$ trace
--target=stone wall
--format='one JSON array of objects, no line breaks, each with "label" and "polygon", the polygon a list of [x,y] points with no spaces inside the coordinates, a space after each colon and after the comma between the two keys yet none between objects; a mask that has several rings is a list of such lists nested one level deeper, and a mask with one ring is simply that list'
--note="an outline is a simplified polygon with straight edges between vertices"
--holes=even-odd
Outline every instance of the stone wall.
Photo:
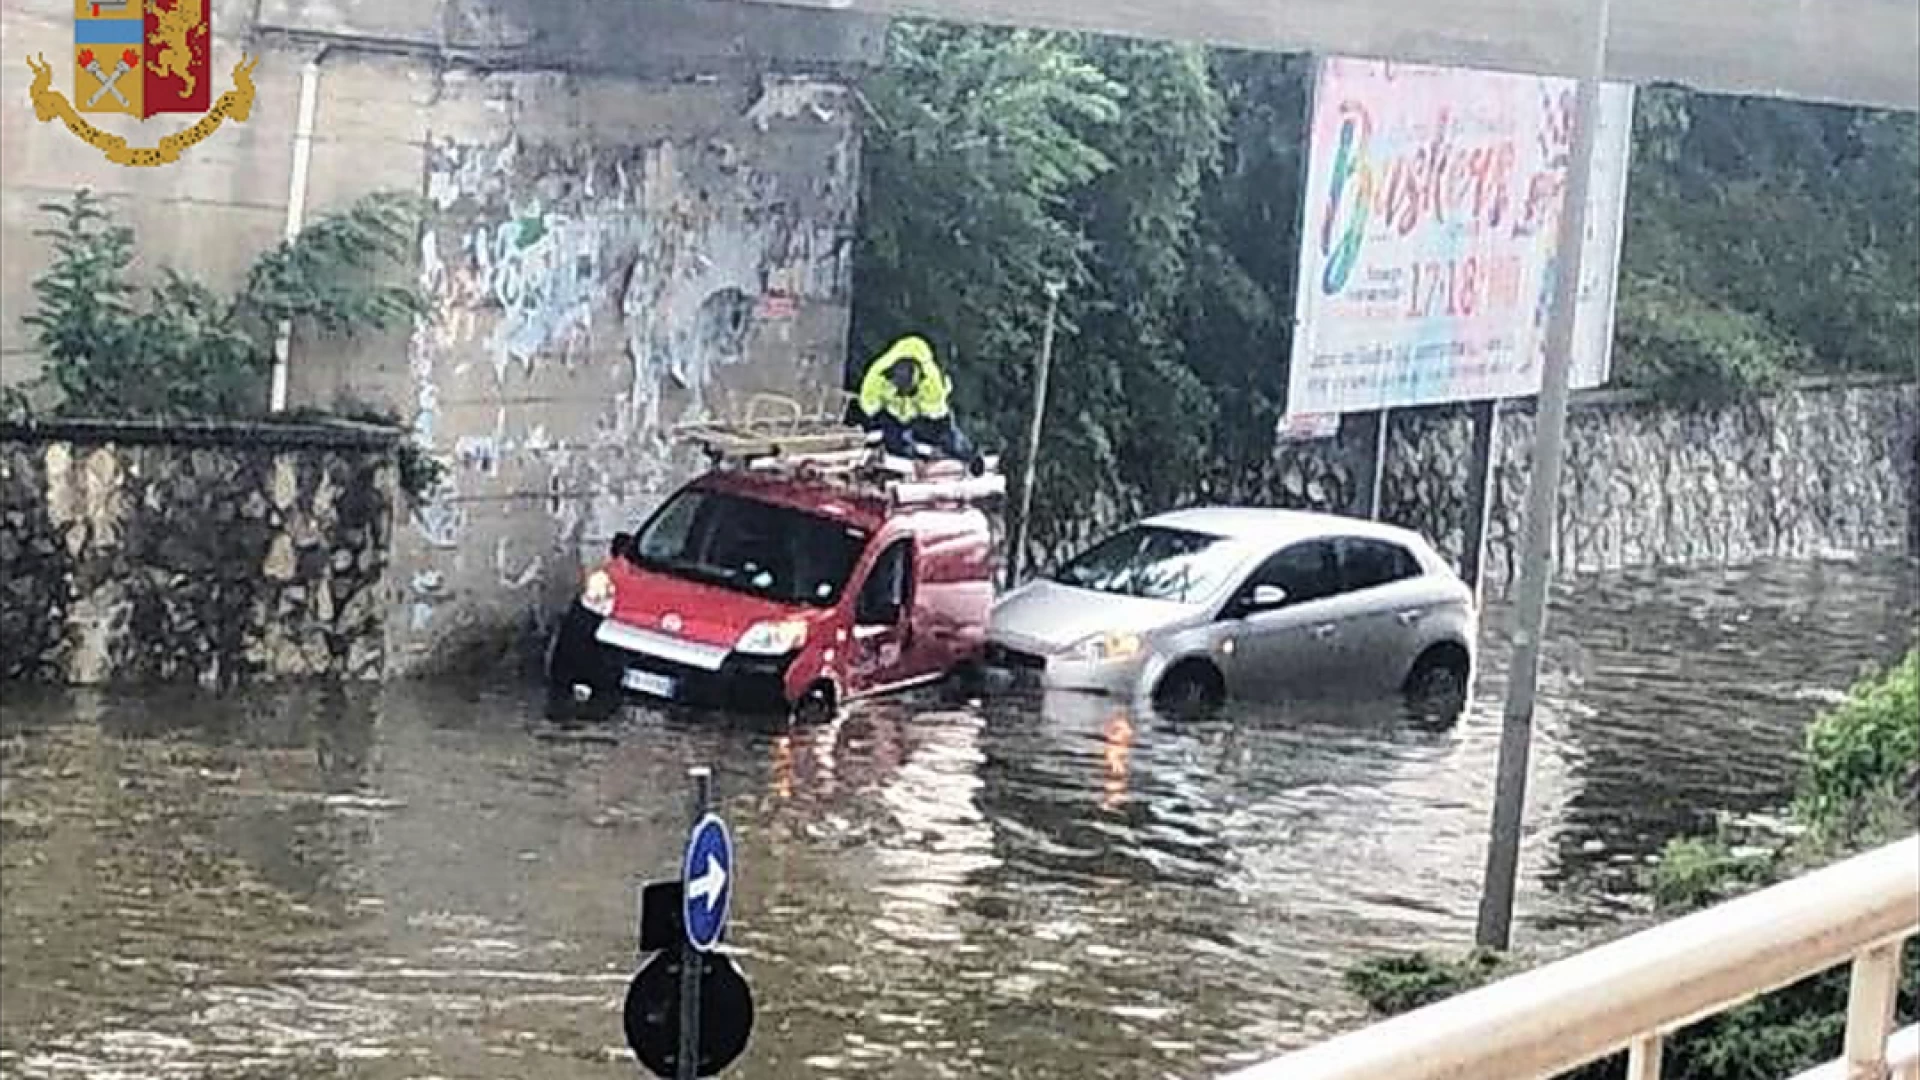
[{"label": "stone wall", "polygon": [[[1688,408],[1661,404],[1629,391],[1577,394],[1570,416],[1557,534],[1557,569],[1564,576],[1637,566],[1718,563],[1920,547],[1920,398],[1913,383],[1868,382],[1857,385],[1814,385],[1744,404]],[[1466,490],[1472,424],[1462,408],[1397,412],[1392,419],[1383,497],[1385,519],[1419,530],[1458,563],[1471,506]],[[1203,480],[1189,503],[1217,501],[1364,514],[1376,420],[1371,416],[1350,417],[1333,440],[1285,445],[1262,469],[1220,470]],[[1513,585],[1521,539],[1534,427],[1531,403],[1515,403],[1502,411],[1495,457],[1497,480],[1488,531],[1487,586],[1502,592]],[[1155,509],[1125,497],[1099,500],[1092,514],[1051,528],[1034,544],[1033,559],[1048,567],[1098,534]]]},{"label": "stone wall", "polygon": [[397,487],[396,432],[355,426],[210,425],[174,426],[91,423],[0,425],[0,679],[75,683],[197,681],[214,687],[255,680],[307,677],[377,679],[384,675],[388,564]]}]

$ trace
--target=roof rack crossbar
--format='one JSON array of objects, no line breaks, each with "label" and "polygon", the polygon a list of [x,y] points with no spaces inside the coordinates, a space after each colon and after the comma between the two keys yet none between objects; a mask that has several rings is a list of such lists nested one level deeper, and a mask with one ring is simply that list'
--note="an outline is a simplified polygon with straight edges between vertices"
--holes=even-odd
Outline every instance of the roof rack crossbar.
[{"label": "roof rack crossbar", "polygon": [[896,482],[888,487],[891,500],[900,505],[916,505],[945,502],[958,502],[967,503],[1004,497],[1006,490],[1005,476],[995,474],[944,480]]}]

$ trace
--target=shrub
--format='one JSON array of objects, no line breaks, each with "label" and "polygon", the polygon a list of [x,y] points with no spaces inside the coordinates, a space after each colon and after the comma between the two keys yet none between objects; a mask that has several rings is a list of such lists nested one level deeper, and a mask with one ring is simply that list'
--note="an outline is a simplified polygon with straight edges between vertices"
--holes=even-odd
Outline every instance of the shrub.
[{"label": "shrub", "polygon": [[1791,373],[1812,365],[1803,347],[1776,331],[1759,315],[1717,303],[1658,279],[1628,277],[1622,280],[1616,332],[1622,367],[1619,385],[1645,388],[1675,402],[1718,402],[1777,390]]},{"label": "shrub", "polygon": [[1657,907],[1663,910],[1690,910],[1709,905],[1769,882],[1775,853],[1763,849],[1758,851],[1736,847],[1719,837],[1681,837],[1668,842],[1648,878],[1648,883]]},{"label": "shrub", "polygon": [[[52,242],[53,258],[33,284],[38,305],[23,321],[34,330],[47,365],[44,378],[58,394],[58,413],[104,417],[232,416],[260,411],[276,338],[282,320],[347,335],[399,325],[423,309],[423,300],[412,287],[380,283],[379,272],[410,249],[414,226],[414,199],[379,193],[314,222],[255,261],[241,289],[227,297],[170,269],[161,269],[158,283],[141,290],[127,279],[136,257],[135,234],[84,188],[67,201],[42,205],[55,224],[37,233]],[[20,412],[21,398],[8,400],[9,412]]]},{"label": "shrub", "polygon": [[1423,952],[1370,958],[1350,969],[1344,975],[1345,984],[1377,1013],[1392,1015],[1422,1007],[1485,984],[1509,972],[1510,966],[1500,954],[1476,951],[1460,961],[1433,957]]},{"label": "shrub", "polygon": [[1842,704],[1818,719],[1809,730],[1805,771],[1795,812],[1807,824],[1815,829],[1849,831],[1860,824],[1859,815],[1878,798],[1912,801],[1920,774],[1920,648],[1915,648],[1891,671],[1860,681]]}]

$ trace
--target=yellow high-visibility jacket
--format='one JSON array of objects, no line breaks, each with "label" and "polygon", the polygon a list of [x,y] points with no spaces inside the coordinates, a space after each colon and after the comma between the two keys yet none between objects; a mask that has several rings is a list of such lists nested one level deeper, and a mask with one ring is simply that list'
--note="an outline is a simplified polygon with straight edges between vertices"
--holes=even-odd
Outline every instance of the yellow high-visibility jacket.
[{"label": "yellow high-visibility jacket", "polygon": [[[870,364],[862,380],[859,396],[860,411],[868,418],[874,418],[884,411],[903,423],[923,418],[936,420],[946,418],[949,412],[950,385],[935,361],[932,346],[922,336],[910,335],[900,339]],[[918,368],[920,377],[916,391],[910,395],[900,394],[887,377],[888,370],[902,358],[913,360]]]}]

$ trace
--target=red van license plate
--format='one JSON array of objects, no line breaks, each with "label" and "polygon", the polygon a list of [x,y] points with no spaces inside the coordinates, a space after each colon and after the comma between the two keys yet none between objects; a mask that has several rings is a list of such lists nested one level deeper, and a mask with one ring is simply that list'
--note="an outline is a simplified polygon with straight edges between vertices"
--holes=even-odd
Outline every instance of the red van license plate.
[{"label": "red van license plate", "polygon": [[627,690],[658,698],[673,699],[676,695],[677,686],[674,679],[638,668],[631,668],[624,673],[623,684]]}]

